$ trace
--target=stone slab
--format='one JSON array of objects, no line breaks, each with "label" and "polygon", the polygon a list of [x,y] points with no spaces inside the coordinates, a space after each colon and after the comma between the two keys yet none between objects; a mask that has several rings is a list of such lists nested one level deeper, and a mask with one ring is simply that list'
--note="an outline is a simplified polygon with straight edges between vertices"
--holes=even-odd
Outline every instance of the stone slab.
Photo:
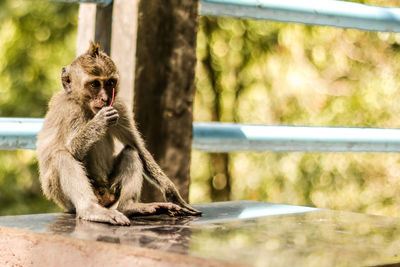
[{"label": "stone slab", "polygon": [[203,211],[203,217],[170,217],[166,215],[139,217],[131,218],[132,226],[114,226],[77,220],[73,214],[43,214],[0,217],[0,265],[9,264],[6,260],[13,259],[12,263],[24,262],[20,266],[35,266],[39,259],[50,263],[42,266],[70,266],[74,263],[91,266],[126,266],[127,262],[140,266],[227,266],[236,265],[259,266],[372,266],[396,263],[400,262],[400,219],[396,218],[320,209],[298,206],[246,201],[201,204],[193,206]]}]

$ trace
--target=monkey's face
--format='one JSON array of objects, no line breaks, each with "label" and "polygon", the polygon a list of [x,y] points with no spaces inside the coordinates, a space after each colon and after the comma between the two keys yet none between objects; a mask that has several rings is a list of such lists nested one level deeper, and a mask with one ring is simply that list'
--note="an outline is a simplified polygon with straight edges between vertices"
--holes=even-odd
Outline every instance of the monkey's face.
[{"label": "monkey's face", "polygon": [[62,69],[62,81],[65,91],[81,104],[81,106],[96,114],[104,107],[111,105],[114,98],[118,91],[118,85],[119,75],[115,64],[110,57],[103,52],[99,50],[99,45],[91,44],[88,51],[84,54],[78,57],[68,66]]},{"label": "monkey's face", "polygon": [[93,113],[93,114],[97,114],[103,107],[110,106],[113,98],[116,92],[117,78],[113,77],[89,76],[89,79],[85,80],[83,87],[84,87],[84,94],[85,100],[89,108]]}]

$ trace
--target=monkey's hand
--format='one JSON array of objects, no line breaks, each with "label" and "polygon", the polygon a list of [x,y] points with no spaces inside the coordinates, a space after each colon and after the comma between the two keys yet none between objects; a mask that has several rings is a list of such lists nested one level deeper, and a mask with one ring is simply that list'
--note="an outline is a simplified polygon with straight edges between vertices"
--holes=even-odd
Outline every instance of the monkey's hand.
[{"label": "monkey's hand", "polygon": [[119,116],[118,111],[113,107],[104,107],[97,113],[93,119],[94,120],[96,120],[99,124],[104,126],[105,127],[113,126],[114,125],[118,122]]},{"label": "monkey's hand", "polygon": [[177,213],[180,215],[186,215],[199,216],[203,213],[202,212],[196,209],[195,209],[185,202],[185,200],[181,197],[179,193],[174,186],[173,186],[166,190],[164,194],[166,201],[176,204],[181,207],[181,210]]},{"label": "monkey's hand", "polygon": [[130,221],[125,215],[118,211],[117,210],[104,208],[97,205],[95,206],[91,205],[90,207],[82,210],[77,210],[77,217],[81,219],[91,221],[98,222],[107,223],[115,225],[130,225]]}]

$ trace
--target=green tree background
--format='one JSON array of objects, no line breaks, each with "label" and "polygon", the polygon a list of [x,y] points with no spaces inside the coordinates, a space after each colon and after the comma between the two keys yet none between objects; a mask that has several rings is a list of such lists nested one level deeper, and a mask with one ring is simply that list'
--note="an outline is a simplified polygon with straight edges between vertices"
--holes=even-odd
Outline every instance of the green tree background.
[{"label": "green tree background", "polygon": [[[61,67],[67,64],[75,56],[75,50],[78,4],[51,3],[46,1],[0,0],[0,117],[43,117],[47,108],[47,103],[53,93],[61,88],[60,79]],[[37,162],[34,151],[23,150],[19,151],[0,151],[0,215],[60,211],[53,203],[46,200],[42,195],[38,178]]]},{"label": "green tree background", "polygon": [[[195,101],[195,121],[212,121],[272,124],[345,126],[400,127],[399,85],[400,55],[400,34],[368,32],[325,27],[228,18],[201,17],[198,39],[197,91]],[[190,196],[191,202],[246,199],[295,204],[362,212],[392,216],[400,216],[400,155],[393,153],[382,154],[352,153],[262,153],[238,152],[228,154],[193,151],[191,172],[192,180]],[[3,0],[0,5],[0,117],[43,117],[46,111],[47,103],[52,94],[61,88],[60,79],[60,69],[74,58],[78,4],[39,1]],[[55,205],[43,198],[38,179],[37,163],[34,151],[0,151],[0,215],[60,211]],[[396,6],[396,1],[385,1],[385,5]],[[373,4],[383,4],[378,1],[367,1]]]}]

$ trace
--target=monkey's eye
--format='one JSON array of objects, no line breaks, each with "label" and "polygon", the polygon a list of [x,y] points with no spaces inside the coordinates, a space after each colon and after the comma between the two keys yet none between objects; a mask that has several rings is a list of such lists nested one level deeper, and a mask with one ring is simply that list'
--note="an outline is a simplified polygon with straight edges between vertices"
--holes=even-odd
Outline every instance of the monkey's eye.
[{"label": "monkey's eye", "polygon": [[104,188],[100,188],[99,191],[99,195],[103,196],[106,192]]},{"label": "monkey's eye", "polygon": [[101,84],[100,83],[98,80],[95,80],[90,83],[91,87],[95,88],[100,87]]},{"label": "monkey's eye", "polygon": [[105,86],[114,86],[116,82],[114,79],[110,79],[105,82]]}]

